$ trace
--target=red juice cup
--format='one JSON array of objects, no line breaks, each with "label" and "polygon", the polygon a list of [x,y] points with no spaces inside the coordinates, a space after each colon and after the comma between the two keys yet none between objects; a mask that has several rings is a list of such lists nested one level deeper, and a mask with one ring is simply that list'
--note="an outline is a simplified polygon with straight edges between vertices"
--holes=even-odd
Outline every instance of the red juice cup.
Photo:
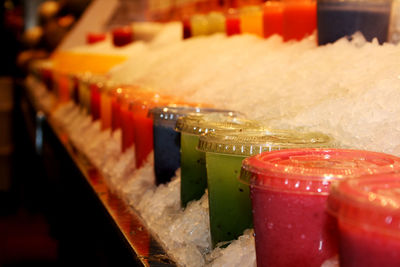
[{"label": "red juice cup", "polygon": [[249,183],[253,209],[253,219],[255,234],[257,266],[320,266],[326,260],[337,254],[337,246],[338,238],[336,219],[326,212],[327,199],[331,183],[335,181],[380,173],[390,173],[400,170],[400,159],[386,154],[366,151],[337,149],[291,149],[264,153],[243,160],[241,179]]},{"label": "red juice cup", "polygon": [[134,102],[131,106],[133,125],[133,130],[135,142],[135,146],[136,168],[142,167],[148,156],[153,149],[153,119],[148,116],[149,110],[157,106],[163,106],[172,104],[176,102],[171,98],[165,97],[155,93],[149,94],[151,95],[146,94],[145,96],[138,99]]},{"label": "red juice cup", "polygon": [[134,102],[141,98],[154,94],[148,91],[144,91],[134,87],[124,87],[123,92],[122,99],[120,100],[119,109],[119,116],[122,135],[121,151],[124,152],[130,147],[134,144],[135,137],[134,130],[134,126],[132,106]]},{"label": "red juice cup", "polygon": [[90,91],[91,112],[91,114],[93,121],[99,120],[101,116],[101,111],[100,107],[101,99],[101,88],[104,84],[104,78],[97,77],[93,77],[90,81],[89,85]]},{"label": "red juice cup", "polygon": [[230,36],[242,33],[241,32],[239,12],[236,10],[238,9],[230,8],[227,13],[226,16],[226,22],[225,20],[226,26],[225,24],[226,31],[226,35],[229,36]]},{"label": "red juice cup", "polygon": [[112,31],[112,35],[113,41],[114,46],[119,47],[124,46],[130,44],[133,40],[134,33],[133,32],[133,28],[130,26],[125,26],[116,28]]},{"label": "red juice cup", "polygon": [[263,12],[264,12],[263,16],[264,30],[264,38],[267,38],[275,34],[281,35],[282,37],[283,31],[283,5],[281,1],[269,1],[264,4]]},{"label": "red juice cup", "polygon": [[336,217],[338,222],[339,236],[339,257],[340,265],[345,267],[349,266],[390,267],[400,266],[400,173],[394,174],[383,174],[347,180],[333,185],[328,200],[328,211]]},{"label": "red juice cup", "polygon": [[57,76],[58,92],[59,101],[65,103],[63,102],[67,102],[71,99],[70,96],[71,80],[69,76],[68,75],[59,73]]},{"label": "red juice cup", "polygon": [[283,21],[283,35],[284,41],[295,40],[301,40],[308,35],[312,34],[316,28],[316,2],[313,0],[284,0]]},{"label": "red juice cup", "polygon": [[92,44],[103,41],[106,39],[106,34],[104,33],[88,33],[86,36],[86,43],[88,44]]}]

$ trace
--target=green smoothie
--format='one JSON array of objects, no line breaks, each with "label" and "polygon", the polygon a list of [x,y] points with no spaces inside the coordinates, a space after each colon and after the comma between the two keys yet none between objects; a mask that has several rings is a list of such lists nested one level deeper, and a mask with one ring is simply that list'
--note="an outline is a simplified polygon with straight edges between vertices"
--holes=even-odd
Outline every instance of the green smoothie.
[{"label": "green smoothie", "polygon": [[232,240],[243,234],[243,229],[252,228],[252,219],[251,202],[249,196],[249,187],[238,180],[242,164],[242,160],[246,158],[245,156],[217,154],[218,153],[206,153],[206,157],[208,177],[209,208],[210,222],[212,222],[211,233],[214,247],[218,243],[224,241]]},{"label": "green smoothie", "polygon": [[181,177],[185,177],[181,181],[181,203],[184,208],[187,204],[187,203],[193,200],[197,200],[201,198],[204,193],[207,186],[207,178],[205,162],[205,153],[195,149],[197,146],[199,140],[199,136],[183,133],[181,135]]},{"label": "green smoothie", "polygon": [[191,201],[200,199],[207,187],[207,173],[205,163],[205,153],[197,150],[198,141],[201,135],[210,132],[217,132],[221,130],[228,131],[239,131],[256,123],[241,117],[237,117],[239,114],[231,112],[223,111],[204,114],[197,113],[178,118],[176,126],[177,130],[181,132],[181,203],[182,207],[186,207],[187,203]]},{"label": "green smoothie", "polygon": [[225,131],[211,132],[200,137],[198,146],[198,150],[206,153],[206,160],[210,221],[210,230],[212,242],[214,247],[220,242],[233,240],[242,235],[243,231],[248,228],[252,228],[252,214],[251,203],[249,195],[249,186],[238,179],[239,177],[243,159],[250,156],[266,151],[278,150],[299,147],[325,147],[332,146],[331,140],[328,136],[317,133],[308,133],[268,129],[264,127],[257,127],[259,128],[251,127],[244,128],[240,131]]}]

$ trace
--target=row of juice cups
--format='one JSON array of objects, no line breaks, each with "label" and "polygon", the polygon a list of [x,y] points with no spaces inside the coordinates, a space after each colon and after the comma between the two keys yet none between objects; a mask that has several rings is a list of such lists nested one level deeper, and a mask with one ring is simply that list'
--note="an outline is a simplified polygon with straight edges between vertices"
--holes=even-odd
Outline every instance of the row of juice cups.
[{"label": "row of juice cups", "polygon": [[266,38],[274,34],[280,34],[286,42],[293,39],[300,40],[306,36],[312,34],[317,27],[318,31],[318,43],[321,45],[333,42],[344,36],[350,36],[357,31],[361,31],[369,42],[376,37],[380,43],[388,41],[388,33],[389,29],[392,0],[362,0],[358,1],[350,0],[302,0],[298,1],[288,0],[280,1],[268,1],[261,6],[247,6],[240,9],[239,11],[235,9],[229,9],[225,14],[221,12],[211,12],[207,14],[198,14],[194,15],[188,20],[183,20],[183,35],[185,39],[194,36],[212,34],[218,32],[226,33],[229,36],[242,33],[250,33]]},{"label": "row of juice cups", "polygon": [[[194,107],[154,107],[172,102],[170,98],[165,101],[143,100],[137,95],[136,101],[139,107],[137,116],[126,116],[132,120],[125,123],[137,129],[134,142],[138,158],[151,150],[154,142],[155,171],[158,183],[167,182],[181,164],[181,200],[183,208],[191,200],[199,199],[207,187],[209,196],[210,229],[213,245],[236,238],[247,228],[254,226],[256,237],[257,265],[287,266],[291,265],[318,266],[325,260],[335,255],[339,246],[341,265],[367,261],[368,264],[385,261],[383,265],[399,264],[399,209],[398,194],[399,188],[398,175],[389,173],[399,172],[400,159],[389,155],[371,152],[334,149],[328,148],[335,146],[329,137],[318,133],[309,133],[267,129],[258,122],[246,119],[236,112]],[[119,118],[123,134],[128,134],[124,128],[123,102],[117,110],[112,106],[127,97],[120,87],[100,93],[100,82],[90,82],[80,79],[77,84],[78,93],[71,93],[79,105],[90,112],[94,120],[101,119],[103,129],[114,128],[114,121]],[[337,223],[332,214],[338,217],[340,233],[337,232]],[[57,86],[58,95],[66,95],[59,92],[63,82]],[[137,162],[137,167],[141,166],[145,157]],[[150,94],[153,98],[160,99],[158,94]],[[327,196],[333,183],[332,195]],[[329,208],[330,213],[326,212],[327,199]],[[130,88],[131,93],[141,92]],[[315,150],[308,147],[320,147]],[[108,111],[113,115],[107,116]]]},{"label": "row of juice cups", "polygon": [[335,256],[340,249],[340,266],[398,266],[400,262],[400,179],[400,158],[388,154],[366,151],[338,149],[332,139],[320,133],[268,129],[259,122],[247,119],[233,111],[169,107],[161,107],[150,110],[154,120],[154,135],[155,169],[161,168],[157,174],[173,176],[173,169],[179,167],[179,151],[181,158],[181,202],[183,207],[191,200],[200,198],[206,187],[208,191],[211,239],[214,246],[238,237],[247,228],[254,226],[258,266],[319,266],[325,261]]}]

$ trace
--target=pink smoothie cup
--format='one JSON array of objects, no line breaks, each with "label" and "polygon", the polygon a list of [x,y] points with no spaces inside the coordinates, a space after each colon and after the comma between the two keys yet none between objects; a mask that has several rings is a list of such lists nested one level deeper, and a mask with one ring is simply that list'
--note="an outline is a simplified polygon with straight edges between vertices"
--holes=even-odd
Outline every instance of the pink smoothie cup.
[{"label": "pink smoothie cup", "polygon": [[383,173],[390,173],[400,169],[400,158],[385,154],[365,151],[337,149],[307,149],[295,149],[267,152],[245,159],[242,166],[241,180],[250,184],[250,193],[252,201],[256,248],[257,266],[305,266],[309,267],[320,266],[326,260],[336,255],[338,248],[337,241],[338,237],[336,219],[326,212],[326,204],[331,183],[335,181],[367,175]]},{"label": "pink smoothie cup", "polygon": [[400,173],[395,174],[387,174],[357,178],[343,181],[332,186],[330,195],[328,199],[328,211],[336,217],[338,222],[339,236],[339,256],[340,266],[360,266],[379,267],[383,266],[388,267],[400,266]]}]

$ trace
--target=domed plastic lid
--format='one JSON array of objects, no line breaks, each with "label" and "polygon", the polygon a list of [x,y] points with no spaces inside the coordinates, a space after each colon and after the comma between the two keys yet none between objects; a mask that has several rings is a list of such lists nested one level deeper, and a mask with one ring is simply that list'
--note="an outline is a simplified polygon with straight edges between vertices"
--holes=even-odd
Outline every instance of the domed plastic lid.
[{"label": "domed plastic lid", "polygon": [[227,132],[225,131],[221,131],[209,133],[200,137],[198,149],[202,151],[207,152],[248,156],[259,154],[265,151],[269,151],[293,148],[308,147],[316,147],[321,148],[334,146],[333,145],[332,139],[328,136],[321,133],[311,132],[308,133],[297,131],[276,130],[263,127],[256,128],[245,128],[241,131],[238,132],[234,131]]},{"label": "domed plastic lid", "polygon": [[400,238],[400,173],[393,173],[391,174],[383,174],[371,176],[366,176],[354,179],[349,179],[332,185],[331,192],[328,201],[328,211],[339,219],[339,221],[350,223],[370,230],[374,229],[389,234],[394,234]]},{"label": "domed plastic lid", "polygon": [[200,135],[206,133],[215,131],[216,129],[221,130],[229,130],[242,129],[250,126],[254,128],[255,122],[244,118],[245,117],[238,117],[242,114],[234,111],[220,110],[216,110],[215,112],[209,113],[192,113],[187,115],[183,117],[178,118],[176,125],[176,130],[184,133],[196,135]]},{"label": "domed plastic lid", "polygon": [[206,108],[191,106],[181,105],[183,106],[170,106],[158,107],[154,108],[149,111],[149,115],[155,120],[160,121],[171,121],[175,123],[179,117],[181,117],[192,113],[196,113],[203,114],[217,112],[224,112],[228,113],[231,112],[235,112],[233,111],[227,110],[223,110],[211,108]]},{"label": "domed plastic lid", "polygon": [[366,175],[390,173],[400,170],[400,158],[387,154],[375,152],[358,150],[305,148],[301,149],[292,149],[263,153],[243,160],[241,180],[257,187],[281,191],[311,194],[328,194],[329,188],[332,181],[347,178],[354,178]]}]

